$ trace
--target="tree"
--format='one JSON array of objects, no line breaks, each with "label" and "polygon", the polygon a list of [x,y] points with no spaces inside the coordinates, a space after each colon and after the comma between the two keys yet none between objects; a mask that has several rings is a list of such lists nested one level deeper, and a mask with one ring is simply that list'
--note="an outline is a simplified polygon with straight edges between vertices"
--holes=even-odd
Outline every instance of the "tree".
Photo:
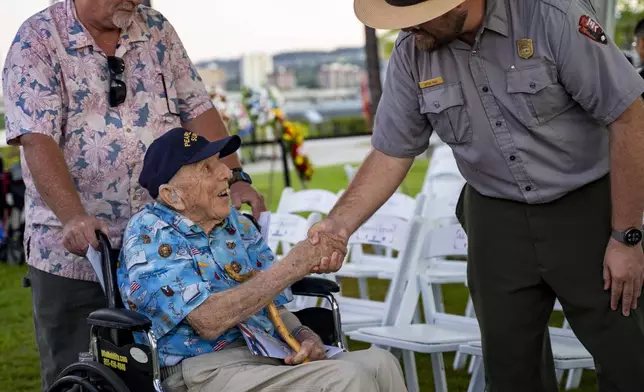
[{"label": "tree", "polygon": [[617,19],[615,27],[615,35],[613,39],[617,46],[624,49],[629,49],[632,42],[634,29],[639,20],[644,19],[644,0],[633,1],[619,0],[617,7]]},{"label": "tree", "polygon": [[[378,39],[375,30],[365,25],[365,39],[366,64],[370,101],[370,106],[369,110],[371,122],[372,123],[377,109],[382,92],[380,69],[380,65]],[[373,124],[370,124],[370,128],[372,129]]]}]

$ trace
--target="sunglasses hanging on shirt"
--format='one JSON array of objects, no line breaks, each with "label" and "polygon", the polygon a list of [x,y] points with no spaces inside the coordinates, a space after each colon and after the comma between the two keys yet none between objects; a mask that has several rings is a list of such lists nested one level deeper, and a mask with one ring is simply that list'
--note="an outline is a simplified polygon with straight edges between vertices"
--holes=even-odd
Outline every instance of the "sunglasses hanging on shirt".
[{"label": "sunglasses hanging on shirt", "polygon": [[110,79],[109,102],[111,107],[115,107],[121,104],[125,101],[127,93],[127,88],[125,83],[121,80],[116,78],[123,74],[125,67],[124,61],[122,58],[114,56],[107,56]]}]

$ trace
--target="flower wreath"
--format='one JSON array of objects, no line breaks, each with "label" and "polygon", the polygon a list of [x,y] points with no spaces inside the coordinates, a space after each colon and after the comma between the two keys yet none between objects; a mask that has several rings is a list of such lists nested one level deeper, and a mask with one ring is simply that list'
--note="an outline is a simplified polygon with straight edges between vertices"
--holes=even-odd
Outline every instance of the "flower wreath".
[{"label": "flower wreath", "polygon": [[313,167],[309,158],[300,151],[304,140],[304,134],[301,126],[287,120],[285,115],[280,108],[274,95],[268,90],[260,90],[248,88],[242,89],[242,105],[245,109],[251,124],[250,128],[254,130],[260,127],[271,126],[284,143],[286,149],[290,155],[300,178],[304,181],[310,181],[313,174]]}]

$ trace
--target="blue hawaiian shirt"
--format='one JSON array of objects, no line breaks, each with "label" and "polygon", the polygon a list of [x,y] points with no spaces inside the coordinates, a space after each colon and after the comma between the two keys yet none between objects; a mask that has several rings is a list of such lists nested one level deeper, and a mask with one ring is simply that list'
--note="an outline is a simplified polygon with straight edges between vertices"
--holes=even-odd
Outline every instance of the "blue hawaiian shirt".
[{"label": "blue hawaiian shirt", "polygon": [[[184,318],[201,304],[212,294],[227,290],[240,285],[224,271],[225,264],[238,263],[241,275],[253,270],[265,270],[273,264],[275,256],[251,221],[233,208],[226,220],[207,235],[202,229],[187,218],[159,203],[152,203],[132,217],[126,228],[117,274],[118,284],[123,302],[128,308],[144,315],[152,321],[152,330],[157,338],[161,366],[172,366],[186,358],[220,350],[232,342],[243,338],[238,327],[231,328],[216,339],[208,340],[201,337]],[[268,317],[268,312],[265,308],[249,318],[246,322],[263,330],[277,338],[279,337]],[[290,289],[286,289],[273,302],[278,306],[283,306],[293,298]],[[145,343],[143,336],[136,336],[137,343]]]}]

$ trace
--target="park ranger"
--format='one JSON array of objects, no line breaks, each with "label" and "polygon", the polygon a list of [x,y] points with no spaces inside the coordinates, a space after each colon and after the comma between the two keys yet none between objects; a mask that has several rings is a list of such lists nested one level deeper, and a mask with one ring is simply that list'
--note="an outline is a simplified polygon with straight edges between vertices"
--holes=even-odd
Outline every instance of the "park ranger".
[{"label": "park ranger", "polygon": [[[557,297],[575,333],[595,359],[600,391],[644,392],[644,302],[641,297],[644,262],[641,244],[644,203],[644,107],[640,95],[644,90],[644,81],[602,29],[589,2],[579,0],[353,0],[357,17],[367,26],[383,29],[402,29],[389,61],[383,95],[376,116],[372,142],[374,147],[348,189],[326,219],[310,229],[310,239],[314,244],[320,231],[351,233],[391,196],[406,175],[415,157],[426,150],[432,131],[451,147],[467,184],[462,195],[459,218],[469,235],[468,281],[481,329],[488,391],[519,392],[558,391],[546,326]],[[330,258],[330,270],[341,268],[338,256]]]}]

